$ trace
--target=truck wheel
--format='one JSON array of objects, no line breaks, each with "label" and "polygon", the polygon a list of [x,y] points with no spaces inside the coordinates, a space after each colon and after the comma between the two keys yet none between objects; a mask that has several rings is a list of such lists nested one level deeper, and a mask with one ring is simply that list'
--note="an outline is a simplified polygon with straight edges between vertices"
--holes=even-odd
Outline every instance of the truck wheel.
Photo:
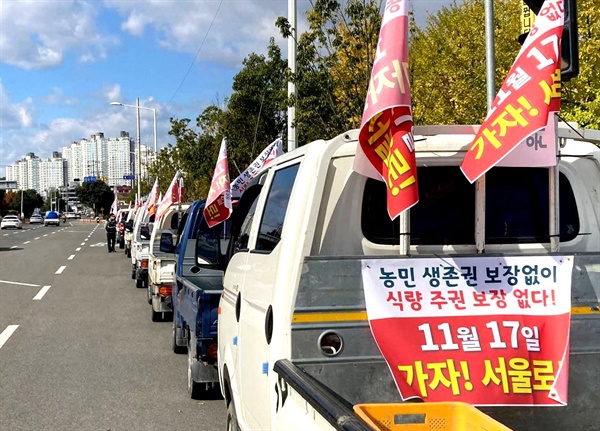
[{"label": "truck wheel", "polygon": [[136,280],[136,288],[142,288],[146,287],[144,281],[145,280],[137,279]]},{"label": "truck wheel", "polygon": [[119,244],[120,249],[124,249],[125,246],[124,241],[120,241]]},{"label": "truck wheel", "polygon": [[147,284],[147,300],[148,304],[152,305],[152,295],[151,290],[149,286],[149,284]]},{"label": "truck wheel", "polygon": [[236,414],[233,400],[231,400],[228,405],[227,408],[226,431],[239,431],[240,429],[238,425],[237,417]]},{"label": "truck wheel", "polygon": [[175,320],[176,319],[175,314],[173,311],[172,328],[172,348],[174,353],[177,354],[183,354],[187,353],[187,346],[179,346],[177,343],[177,336],[178,332],[182,331],[182,330],[177,324]]},{"label": "truck wheel", "polygon": [[126,253],[127,258],[131,258],[131,249],[129,248],[127,248],[125,253]]},{"label": "truck wheel", "polygon": [[132,267],[131,273],[131,277],[134,281],[136,278],[136,272],[135,268]]},{"label": "truck wheel", "polygon": [[188,340],[188,344],[187,348],[188,354],[188,371],[187,369],[188,377],[188,392],[191,398],[196,400],[201,399],[201,397],[205,392],[205,384],[196,382],[193,379],[192,369],[195,359],[192,353],[191,340]]}]

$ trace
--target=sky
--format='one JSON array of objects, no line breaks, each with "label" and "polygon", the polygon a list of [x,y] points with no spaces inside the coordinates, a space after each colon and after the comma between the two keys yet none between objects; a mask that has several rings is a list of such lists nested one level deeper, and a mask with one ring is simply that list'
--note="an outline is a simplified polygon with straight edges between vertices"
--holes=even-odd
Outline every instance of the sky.
[{"label": "sky", "polygon": [[[43,158],[71,143],[99,132],[110,138],[119,136],[121,130],[136,138],[136,108],[112,106],[111,101],[135,106],[137,97],[141,107],[155,109],[157,116],[157,140],[159,149],[175,141],[169,134],[169,117],[195,119],[208,105],[221,104],[230,93],[233,77],[241,70],[243,59],[251,53],[265,54],[271,36],[281,46],[283,55],[287,58],[287,41],[281,37],[275,23],[278,16],[287,16],[287,0],[2,0],[0,6],[0,177],[5,175],[5,168],[31,151]],[[433,13],[450,0],[415,0],[410,3],[418,23],[423,24],[428,13]],[[140,109],[141,143],[154,147],[154,117],[151,109]],[[305,12],[312,6],[310,0],[297,0],[298,31],[306,30]]]}]

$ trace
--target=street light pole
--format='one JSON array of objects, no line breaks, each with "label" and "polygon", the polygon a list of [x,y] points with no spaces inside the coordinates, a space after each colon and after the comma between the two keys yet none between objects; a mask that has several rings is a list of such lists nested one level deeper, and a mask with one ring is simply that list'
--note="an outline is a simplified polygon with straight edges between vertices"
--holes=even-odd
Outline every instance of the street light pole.
[{"label": "street light pole", "polygon": [[23,189],[21,189],[21,219],[24,219],[23,204],[23,199],[24,195],[23,193]]},{"label": "street light pole", "polygon": [[157,150],[157,115],[156,108],[152,108],[141,106],[139,106],[139,99],[140,98],[136,99],[136,105],[131,105],[125,104],[118,102],[112,102],[109,104],[116,106],[130,107],[135,108],[139,111],[141,109],[149,110],[153,112],[154,126],[154,151],[156,154]]},{"label": "street light pole", "polygon": [[141,198],[141,146],[140,123],[140,113],[139,98],[136,98],[137,125],[138,155],[138,161],[137,184],[137,188],[138,198]]}]

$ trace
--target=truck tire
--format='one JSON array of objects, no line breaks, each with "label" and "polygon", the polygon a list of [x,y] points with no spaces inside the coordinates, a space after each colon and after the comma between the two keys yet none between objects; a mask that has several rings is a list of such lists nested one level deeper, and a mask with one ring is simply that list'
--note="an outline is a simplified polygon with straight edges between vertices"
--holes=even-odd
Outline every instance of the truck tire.
[{"label": "truck tire", "polygon": [[148,283],[147,286],[147,300],[148,304],[152,305],[152,294]]},{"label": "truck tire", "polygon": [[147,288],[148,283],[147,280],[144,280],[136,279],[136,287],[141,289],[142,288]]},{"label": "truck tire", "polygon": [[119,242],[119,247],[120,249],[124,249],[125,248],[125,244],[123,240]]},{"label": "truck tire", "polygon": [[187,371],[188,375],[188,392],[191,398],[196,400],[201,399],[202,395],[204,395],[206,391],[206,385],[202,383],[195,382],[193,379],[193,375],[192,371],[193,363],[195,359],[193,355],[193,350],[191,346],[191,339],[189,339],[187,348],[188,356],[188,367]]},{"label": "truck tire", "polygon": [[187,346],[179,346],[177,343],[177,333],[182,330],[177,324],[175,320],[176,319],[175,314],[173,311],[172,328],[172,349],[175,354],[186,354],[187,352]]},{"label": "truck tire", "polygon": [[125,250],[126,256],[127,258],[131,258],[131,250],[130,248],[126,248],[126,252]]},{"label": "truck tire", "polygon": [[132,266],[131,275],[131,277],[134,281],[136,278],[136,272],[135,267]]},{"label": "truck tire", "polygon": [[240,431],[240,428],[239,428],[233,400],[231,400],[228,405],[227,408],[226,431]]}]

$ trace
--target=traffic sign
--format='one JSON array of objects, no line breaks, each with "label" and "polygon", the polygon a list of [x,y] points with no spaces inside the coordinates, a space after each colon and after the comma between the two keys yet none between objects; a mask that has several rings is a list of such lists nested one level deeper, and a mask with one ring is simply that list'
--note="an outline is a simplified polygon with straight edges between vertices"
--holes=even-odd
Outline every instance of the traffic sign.
[{"label": "traffic sign", "polygon": [[84,178],[84,182],[88,182],[89,183],[98,181],[96,180],[98,179],[94,176],[87,176],[85,177]]},{"label": "traffic sign", "polygon": [[135,175],[124,175],[123,178],[125,180],[133,180],[135,179]]}]

